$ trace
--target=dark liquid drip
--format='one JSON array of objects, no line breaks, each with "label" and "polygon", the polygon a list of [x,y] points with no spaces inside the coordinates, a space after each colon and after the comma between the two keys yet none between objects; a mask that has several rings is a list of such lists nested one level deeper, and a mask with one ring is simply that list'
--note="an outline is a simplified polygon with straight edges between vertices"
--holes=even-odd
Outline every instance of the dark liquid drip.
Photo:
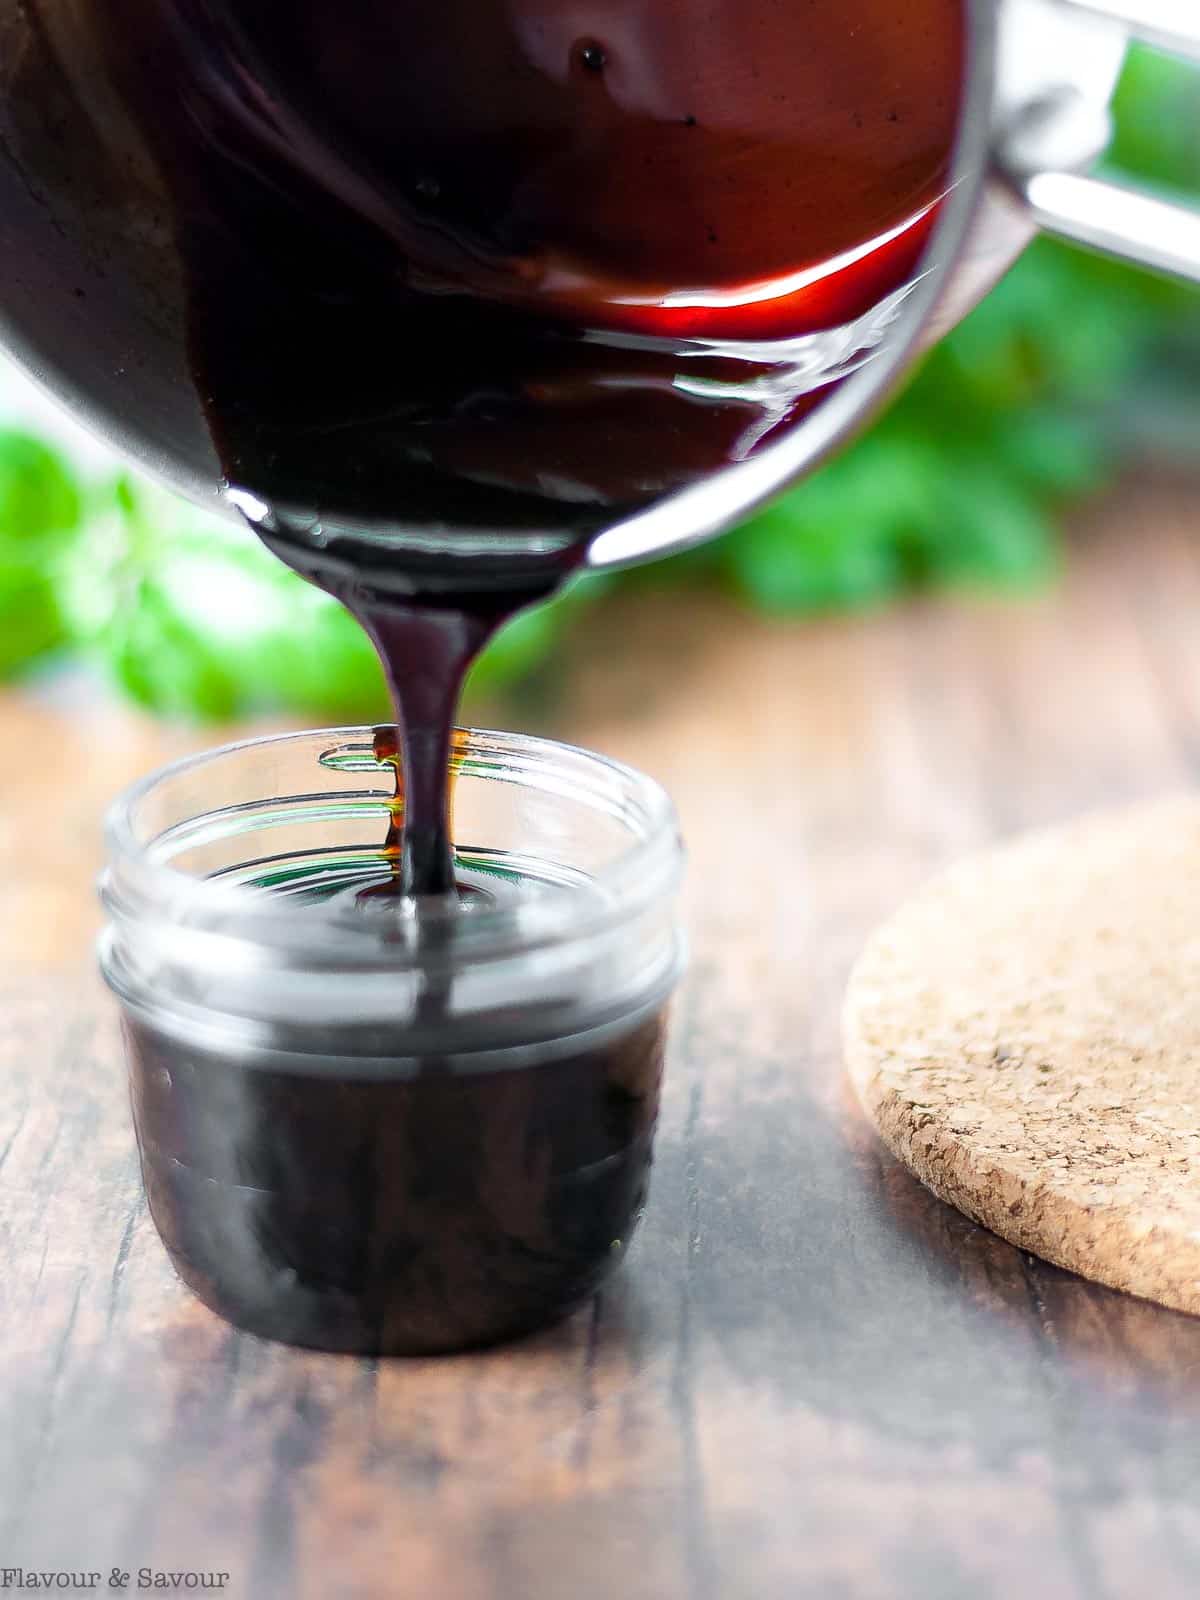
[{"label": "dark liquid drip", "polygon": [[394,775],[394,786],[389,808],[389,818],[383,853],[391,874],[389,882],[357,891],[357,898],[361,903],[374,898],[394,899],[403,895],[404,872],[402,859],[403,853],[405,812],[402,759],[398,726],[376,728],[374,739],[374,756],[381,766],[390,767]]},{"label": "dark liquid drip", "polygon": [[403,901],[456,894],[457,878],[450,824],[450,760],[458,700],[469,667],[501,618],[465,609],[445,610],[431,606],[397,607],[366,607],[359,617],[384,661],[397,714],[398,737],[389,748],[376,737],[376,754],[396,769],[397,788],[384,849],[394,871],[394,891]]}]

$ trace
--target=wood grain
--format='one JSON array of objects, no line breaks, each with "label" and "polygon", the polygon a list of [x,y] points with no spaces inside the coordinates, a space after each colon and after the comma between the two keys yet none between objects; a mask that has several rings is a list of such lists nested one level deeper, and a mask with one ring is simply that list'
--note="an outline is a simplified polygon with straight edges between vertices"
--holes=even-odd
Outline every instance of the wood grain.
[{"label": "wood grain", "polygon": [[225,1569],[238,1600],[377,1600],[438,1595],[453,1600],[831,1600],[1188,1597],[1200,1586],[1200,1325],[1039,1265],[933,1199],[881,1150],[841,1077],[837,1020],[845,977],[869,929],[942,862],[1020,828],[1185,785],[1200,754],[1200,574],[1194,489],[1143,488],[1084,520],[1065,587],[1032,603],[923,603],[853,622],[763,623],[709,600],[646,593],[589,622],[555,700],[547,684],[507,714],[514,724],[561,733],[645,765],[677,794],[693,853],[689,909],[696,961],[677,1019],[653,1195],[643,1234],[616,1286],[567,1325],[483,1357],[387,1364],[305,1355],[238,1336],[194,1303],[173,1280],[140,1201],[111,1011],[81,971],[94,922],[88,887],[99,804],[130,769],[152,764],[157,736],[5,705],[22,729],[23,767],[3,769],[4,877],[23,886],[0,920],[8,973],[0,1000],[0,1421],[0,1565]]}]

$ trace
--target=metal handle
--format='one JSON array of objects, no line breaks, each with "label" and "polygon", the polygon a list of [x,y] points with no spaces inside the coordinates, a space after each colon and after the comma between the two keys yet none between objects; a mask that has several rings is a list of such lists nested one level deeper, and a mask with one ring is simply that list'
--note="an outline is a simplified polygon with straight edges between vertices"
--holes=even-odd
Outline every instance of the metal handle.
[{"label": "metal handle", "polygon": [[1064,8],[1084,12],[1119,24],[1128,35],[1167,53],[1176,54],[1200,63],[1200,15],[1192,0],[1056,0]]},{"label": "metal handle", "polygon": [[[1027,105],[1003,133],[996,157],[1002,174],[1040,228],[1058,237],[1200,284],[1200,210],[1150,195],[1131,186],[1090,177],[1082,171],[1106,149],[1111,131],[1108,113],[1073,87],[1065,86]],[[1200,64],[1200,7],[1191,0],[1055,0],[1056,6],[1120,28],[1126,36]]]}]

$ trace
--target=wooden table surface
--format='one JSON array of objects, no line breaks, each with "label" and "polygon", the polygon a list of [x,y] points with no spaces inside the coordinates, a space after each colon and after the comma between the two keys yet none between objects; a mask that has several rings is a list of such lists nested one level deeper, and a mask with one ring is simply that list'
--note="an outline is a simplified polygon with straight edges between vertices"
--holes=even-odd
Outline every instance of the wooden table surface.
[{"label": "wooden table surface", "polygon": [[690,840],[693,968],[677,1019],[652,1200],[640,1240],[617,1284],[566,1325],[489,1355],[416,1362],[360,1361],[298,1353],[238,1335],[196,1304],[172,1277],[140,1198],[111,1011],[87,973],[100,803],[128,777],[205,734],[166,734],[113,709],[69,710],[13,694],[0,702],[0,1057],[0,1568],[122,1572],[229,1573],[224,1593],[249,1599],[702,1600],[1195,1596],[1200,1590],[1200,1323],[1086,1285],[1004,1246],[927,1195],[879,1149],[852,1106],[840,1071],[837,1010],[846,973],[867,931],[935,866],[993,838],[1091,807],[1186,786],[1200,757],[1200,491],[1137,485],[1081,519],[1065,586],[1037,601],[924,603],[870,618],[802,625],[751,620],[709,599],[641,596],[589,623],[556,700],[544,689],[507,715],[644,764],[676,793]]}]

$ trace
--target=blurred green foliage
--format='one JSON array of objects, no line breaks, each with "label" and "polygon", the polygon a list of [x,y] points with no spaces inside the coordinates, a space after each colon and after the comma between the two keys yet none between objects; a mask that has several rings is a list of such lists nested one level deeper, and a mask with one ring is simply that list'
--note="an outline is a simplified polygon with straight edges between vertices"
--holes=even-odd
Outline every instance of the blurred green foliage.
[{"label": "blurred green foliage", "polygon": [[[1101,489],[1128,454],[1149,448],[1200,463],[1200,297],[1191,290],[1041,240],[972,316],[927,358],[900,398],[858,444],[735,533],[699,550],[607,583],[586,579],[553,604],[520,616],[499,636],[475,670],[475,686],[493,690],[525,675],[549,655],[570,615],[615,584],[717,583],[756,608],[782,614],[871,605],[918,584],[1029,586],[1052,574],[1059,556],[1055,522],[1063,506]],[[64,647],[88,650],[134,700],[162,714],[222,719],[253,711],[275,711],[332,721],[377,718],[387,705],[379,668],[363,634],[340,606],[299,580],[245,535],[128,476],[89,482],[53,447],[26,432],[0,429],[0,678]],[[1168,190],[1200,193],[1200,79],[1179,63],[1138,51],[1132,56],[1119,90],[1113,163]]]},{"label": "blurred green foliage", "polygon": [[51,447],[23,432],[0,432],[0,678],[10,675],[31,660],[68,641],[70,630],[61,597],[63,567],[83,520],[83,500],[69,467]]}]

